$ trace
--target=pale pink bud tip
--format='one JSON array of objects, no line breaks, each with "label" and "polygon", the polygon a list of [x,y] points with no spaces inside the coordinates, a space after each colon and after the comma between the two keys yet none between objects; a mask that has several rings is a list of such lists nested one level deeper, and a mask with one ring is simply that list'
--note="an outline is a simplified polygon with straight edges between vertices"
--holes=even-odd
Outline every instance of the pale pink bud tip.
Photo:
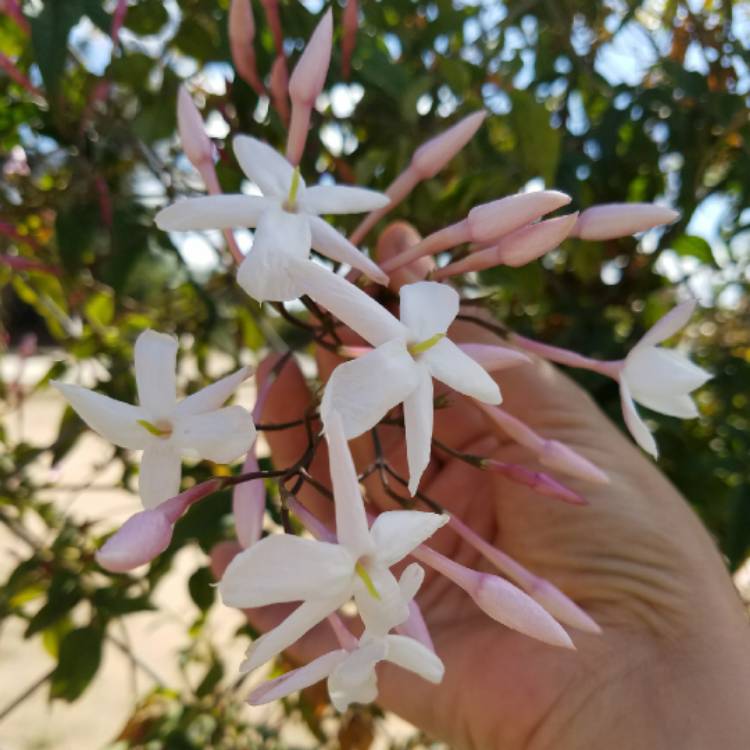
[{"label": "pale pink bud tip", "polygon": [[576,649],[567,633],[543,607],[510,583],[497,576],[482,573],[478,578],[477,585],[470,594],[478,606],[493,619],[511,628],[550,645],[571,649]]},{"label": "pale pink bud tip", "polygon": [[487,111],[481,110],[466,117],[441,134],[429,140],[417,148],[410,163],[422,180],[429,179],[439,172],[471,139],[485,120]]},{"label": "pale pink bud tip", "polygon": [[211,142],[205,131],[203,120],[191,97],[185,87],[181,86],[178,94],[177,115],[179,132],[184,152],[193,165],[197,167],[207,162],[212,162],[213,151]]},{"label": "pale pink bud tip", "polygon": [[538,579],[537,583],[529,593],[531,597],[560,622],[584,632],[597,635],[602,633],[600,626],[580,607],[576,604],[549,581]]},{"label": "pale pink bud tip", "polygon": [[573,235],[585,240],[599,241],[628,236],[637,233],[646,231],[656,226],[673,223],[680,217],[679,212],[666,207],[645,203],[614,203],[595,206],[582,212],[573,231]]},{"label": "pale pink bud tip", "polygon": [[583,480],[599,484],[609,484],[609,479],[607,475],[590,461],[566,445],[556,440],[547,440],[539,454],[539,460],[545,465]]},{"label": "pale pink bud tip", "polygon": [[468,219],[472,241],[481,243],[488,242],[532,222],[543,215],[568,204],[571,200],[570,196],[558,191],[546,190],[517,194],[477,206],[469,212]]},{"label": "pale pink bud tip", "polygon": [[289,94],[293,101],[312,105],[324,85],[330,62],[333,33],[333,23],[332,12],[330,7],[317,26],[310,39],[290,78],[289,85]]},{"label": "pale pink bud tip", "polygon": [[96,554],[97,562],[108,571],[119,573],[131,570],[150,561],[167,549],[172,538],[173,526],[161,510],[145,510],[132,516],[123,525],[102,547]]},{"label": "pale pink bud tip", "polygon": [[530,363],[531,359],[526,354],[508,347],[486,344],[467,343],[458,345],[464,352],[489,372],[494,372]]},{"label": "pale pink bud tip", "polygon": [[[262,535],[266,495],[263,479],[256,479],[236,485],[233,492],[233,512],[237,537],[241,545],[246,549],[259,540]],[[251,473],[259,470],[254,448],[252,448],[243,466],[242,473]]]}]

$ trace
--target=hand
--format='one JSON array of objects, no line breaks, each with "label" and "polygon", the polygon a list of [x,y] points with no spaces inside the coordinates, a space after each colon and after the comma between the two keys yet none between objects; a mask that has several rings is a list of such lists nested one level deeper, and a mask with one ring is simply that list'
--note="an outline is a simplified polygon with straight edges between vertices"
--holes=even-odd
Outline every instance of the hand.
[{"label": "hand", "polygon": [[[750,694],[750,640],[741,603],[712,540],[683,499],[655,466],[603,415],[585,392],[547,363],[536,363],[499,373],[505,408],[545,437],[562,440],[606,471],[612,481],[608,487],[563,480],[591,503],[577,508],[552,500],[437,451],[420,489],[531,571],[553,582],[587,611],[603,629],[601,637],[569,630],[578,650],[573,652],[556,649],[507,629],[486,617],[462,591],[441,576],[428,574],[417,598],[446,669],[444,682],[436,687],[385,663],[378,668],[381,704],[455,749],[556,750],[682,748],[750,748],[750,734],[743,697]],[[436,411],[435,438],[453,448],[543,470],[526,450],[511,442],[466,401],[451,396],[451,407]],[[310,404],[310,395],[300,371],[290,363],[275,382],[261,420],[280,423],[298,418]],[[292,465],[308,444],[302,428],[266,433],[276,466]],[[467,566],[492,571],[482,558],[447,528],[431,539],[429,544]],[[302,664],[337,646],[325,622],[291,648],[288,656]],[[380,427],[384,455],[398,473],[406,475],[402,432],[399,427]],[[274,626],[290,609],[279,605],[249,612],[252,623],[262,631]],[[331,518],[330,501],[306,486],[299,497],[318,516]],[[383,510],[396,507],[373,474],[366,483],[368,500]],[[373,461],[372,442],[365,436],[351,444],[360,470]],[[488,333],[456,325],[452,339],[491,342]],[[324,448],[313,464],[313,475],[328,484],[327,459]],[[223,546],[213,557],[218,576],[236,550]],[[329,353],[320,353],[319,364],[324,378],[335,364]]]}]

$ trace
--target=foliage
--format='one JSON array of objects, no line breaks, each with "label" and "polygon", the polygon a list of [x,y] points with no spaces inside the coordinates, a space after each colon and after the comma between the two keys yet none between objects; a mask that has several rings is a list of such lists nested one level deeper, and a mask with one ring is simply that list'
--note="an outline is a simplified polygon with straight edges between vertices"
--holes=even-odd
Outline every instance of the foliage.
[{"label": "foliage", "polygon": [[[462,217],[473,204],[517,191],[532,178],[570,193],[575,209],[598,203],[665,197],[683,212],[681,220],[660,235],[598,243],[571,240],[541,264],[484,273],[495,313],[509,326],[545,341],[601,357],[617,358],[671,305],[673,281],[684,284],[706,303],[691,341],[697,360],[717,375],[700,394],[701,420],[689,424],[658,417],[663,468],[694,504],[735,570],[750,553],[749,419],[750,345],[747,200],[750,189],[750,125],[747,120],[748,32],[739,7],[727,2],[515,2],[363,2],[350,83],[342,83],[339,51],[334,50],[329,96],[320,99],[301,171],[384,189],[407,163],[415,147],[460,116],[485,105],[492,114],[470,146],[396,210],[425,234]],[[238,190],[242,179],[225,134],[251,132],[282,148],[286,132],[277,112],[232,73],[226,28],[227,0],[136,1],[129,6],[124,28],[110,54],[111,4],[93,0],[46,0],[23,7],[31,20],[28,34],[7,15],[0,17],[0,45],[33,84],[33,92],[9,76],[0,77],[0,150],[4,178],[0,191],[0,286],[4,347],[17,350],[33,333],[56,362],[32,390],[94,358],[112,375],[97,387],[114,398],[133,400],[132,343],[147,326],[189,337],[197,368],[188,391],[205,384],[209,351],[223,351],[236,365],[247,350],[258,354],[279,339],[303,345],[305,333],[279,318],[268,321],[234,283],[231,263],[219,237],[179,244],[152,224],[156,208],[204,189],[180,150],[174,108],[178,85],[187,81],[215,135],[220,180],[225,191]],[[152,607],[153,593],[182,546],[196,541],[204,551],[231,535],[228,498],[195,507],[179,524],[171,548],[141,576],[104,574],[92,557],[108,527],[72,521],[44,497],[50,482],[33,469],[41,460],[56,465],[74,448],[85,427],[69,409],[49,446],[18,443],[0,431],[0,521],[27,546],[27,554],[14,563],[0,594],[0,617],[24,620],[26,638],[40,638],[59,661],[49,680],[50,698],[73,701],[84,691],[98,668],[101,649],[119,618]],[[118,747],[238,747],[246,728],[235,708],[215,708],[230,679],[209,662],[205,679],[188,701],[162,687],[147,699],[119,739]],[[292,62],[316,22],[320,4],[287,1],[280,8]],[[189,578],[197,613],[192,634],[197,638],[214,599],[205,567]],[[267,76],[275,48],[260,3],[255,2],[257,67]],[[584,374],[580,378],[614,419],[620,419],[615,386]],[[8,415],[29,395],[8,381],[0,389]],[[133,466],[125,451],[112,453],[124,486],[132,481]],[[205,462],[186,470],[187,483],[207,479],[216,468]],[[303,700],[286,708],[317,726]],[[282,747],[272,730],[251,747]]]}]

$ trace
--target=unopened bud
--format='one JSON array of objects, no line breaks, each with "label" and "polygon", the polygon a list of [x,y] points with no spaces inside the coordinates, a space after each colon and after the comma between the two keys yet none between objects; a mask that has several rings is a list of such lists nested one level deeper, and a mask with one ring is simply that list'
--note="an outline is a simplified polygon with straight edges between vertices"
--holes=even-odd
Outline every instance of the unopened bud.
[{"label": "unopened bud", "polygon": [[609,478],[602,470],[568,446],[556,440],[547,440],[538,455],[540,462],[546,466],[586,481],[599,484],[609,484]]},{"label": "unopened bud", "polygon": [[178,94],[177,115],[179,133],[184,152],[192,164],[199,169],[206,163],[213,163],[213,149],[212,144],[206,133],[203,120],[191,97],[184,86],[180,86]]},{"label": "unopened bud", "polygon": [[462,351],[474,360],[490,373],[532,362],[530,358],[522,352],[508,347],[486,344],[467,343],[458,345]]},{"label": "unopened bud", "polygon": [[315,29],[289,80],[289,94],[293,102],[312,106],[323,88],[329,67],[332,47],[333,27],[332,10],[329,8]]},{"label": "unopened bud", "polygon": [[109,538],[96,555],[97,562],[108,571],[120,573],[128,571],[149,562],[166,550],[171,541],[174,526],[160,509],[142,511],[129,518],[115,534]]},{"label": "unopened bud", "polygon": [[614,203],[595,206],[582,212],[571,235],[585,240],[598,241],[613,239],[643,232],[660,225],[673,223],[681,216],[678,212],[670,208],[647,203]]},{"label": "unopened bud", "polygon": [[598,635],[602,632],[598,624],[580,607],[556,587],[548,581],[543,579],[537,579],[532,590],[528,591],[529,595],[547,611],[559,621],[580,631]]},{"label": "unopened bud", "polygon": [[232,60],[235,68],[240,77],[259,95],[263,94],[264,89],[257,71],[255,51],[253,45],[255,34],[255,25],[250,0],[231,0],[228,21],[228,30]]},{"label": "unopened bud", "polygon": [[[233,512],[237,537],[241,545],[245,548],[249,547],[259,540],[262,534],[265,509],[266,494],[263,480],[259,478],[241,483],[235,486],[233,493]],[[255,446],[253,446],[247,456],[242,469],[243,474],[259,471],[259,467],[255,453]]]}]

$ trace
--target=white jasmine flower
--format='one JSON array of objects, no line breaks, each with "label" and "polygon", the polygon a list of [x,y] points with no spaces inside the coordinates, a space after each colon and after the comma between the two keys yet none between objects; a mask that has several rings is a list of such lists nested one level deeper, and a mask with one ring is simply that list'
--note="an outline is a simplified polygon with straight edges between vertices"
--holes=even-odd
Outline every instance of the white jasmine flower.
[{"label": "white jasmine flower", "polygon": [[331,477],[333,485],[338,543],[323,542],[284,534],[266,537],[235,557],[226,570],[219,587],[225,604],[240,608],[255,607],[284,602],[301,601],[301,605],[279,625],[253,642],[241,670],[251,671],[277,655],[318,623],[353,597],[369,633],[380,637],[409,617],[408,603],[421,582],[421,570],[418,565],[409,566],[398,582],[389,569],[429,537],[449,519],[445,515],[415,511],[394,511],[382,513],[369,529],[353,461],[339,419],[331,414],[327,431]]},{"label": "white jasmine flower", "polygon": [[339,232],[321,218],[320,214],[342,214],[363,212],[383,207],[389,200],[386,195],[363,188],[337,185],[306,186],[297,168],[267,144],[247,136],[237,136],[233,143],[236,157],[246,175],[261,188],[262,196],[218,195],[186,199],[164,209],[156,215],[156,224],[164,230],[228,229],[242,227],[257,227],[253,246],[238,270],[238,283],[256,300],[288,301],[306,293],[305,272],[308,267],[311,247],[332,260],[350,265],[380,284],[387,284],[388,278],[379,267],[365,256]]},{"label": "white jasmine flower", "polygon": [[710,379],[710,374],[690,361],[687,356],[678,351],[657,346],[661,342],[669,338],[686,325],[695,308],[695,300],[689,300],[674,308],[657,322],[634,347],[620,366],[618,375],[624,419],[631,433],[638,444],[654,457],[658,457],[658,449],[653,436],[637,412],[634,401],[650,409],[668,415],[683,418],[694,418],[698,416],[697,408],[689,394]]},{"label": "white jasmine flower", "polygon": [[135,370],[139,399],[139,406],[124,403],[83,387],[54,381],[53,385],[58,389],[89,427],[114,444],[127,449],[143,450],[139,479],[139,491],[145,508],[153,508],[179,492],[182,456],[206,459],[220,463],[228,463],[247,452],[256,435],[252,419],[247,410],[237,405],[221,408],[223,404],[251,372],[251,368],[244,367],[179,402],[176,398],[176,357],[178,345],[174,338],[148,329],[138,337],[135,347]]},{"label": "white jasmine flower", "polygon": [[[401,287],[401,334],[359,358],[337,366],[326,385],[321,408],[325,428],[332,412],[340,413],[347,439],[351,439],[374,427],[391,408],[403,402],[410,492],[414,493],[429,461],[433,424],[433,377],[457,391],[489,404],[498,404],[502,401],[499,387],[482,366],[446,337],[446,333],[459,311],[460,296],[452,287],[434,282],[419,282]],[[357,322],[344,321],[357,330]]]}]

